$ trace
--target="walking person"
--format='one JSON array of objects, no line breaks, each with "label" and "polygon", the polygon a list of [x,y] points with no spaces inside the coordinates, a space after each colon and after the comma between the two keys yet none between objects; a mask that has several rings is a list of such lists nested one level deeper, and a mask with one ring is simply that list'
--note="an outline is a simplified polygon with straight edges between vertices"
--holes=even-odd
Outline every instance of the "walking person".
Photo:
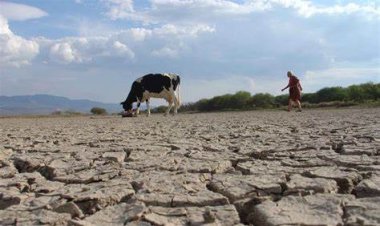
[{"label": "walking person", "polygon": [[287,73],[288,79],[289,77],[289,82],[287,86],[280,91],[283,91],[288,88],[289,88],[289,96],[288,111],[291,111],[293,102],[296,103],[297,107],[298,107],[298,111],[302,111],[301,102],[300,103],[301,98],[301,94],[302,88],[299,80],[292,72],[288,71]]}]

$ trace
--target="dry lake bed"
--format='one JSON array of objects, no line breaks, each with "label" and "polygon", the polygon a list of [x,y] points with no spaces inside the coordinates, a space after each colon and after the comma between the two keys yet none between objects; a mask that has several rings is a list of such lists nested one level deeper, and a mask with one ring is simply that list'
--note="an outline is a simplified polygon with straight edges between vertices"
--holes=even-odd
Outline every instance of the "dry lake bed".
[{"label": "dry lake bed", "polygon": [[309,110],[300,113],[280,111],[261,111],[194,114],[182,114],[166,117],[158,114],[148,118],[144,115],[134,118],[82,116],[74,117],[16,117],[0,118],[0,225],[212,225],[380,225],[380,108],[365,109]]}]

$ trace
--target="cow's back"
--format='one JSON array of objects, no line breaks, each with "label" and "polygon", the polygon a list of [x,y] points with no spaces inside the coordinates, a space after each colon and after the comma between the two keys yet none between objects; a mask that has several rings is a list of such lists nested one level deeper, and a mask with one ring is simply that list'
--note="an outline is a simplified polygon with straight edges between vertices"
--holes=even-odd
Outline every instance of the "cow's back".
[{"label": "cow's back", "polygon": [[140,82],[144,90],[146,90],[153,93],[158,93],[162,92],[165,87],[166,90],[170,90],[171,86],[173,86],[173,90],[177,90],[176,89],[179,84],[179,76],[175,75],[175,79],[173,74],[148,74],[136,80],[136,82]]}]

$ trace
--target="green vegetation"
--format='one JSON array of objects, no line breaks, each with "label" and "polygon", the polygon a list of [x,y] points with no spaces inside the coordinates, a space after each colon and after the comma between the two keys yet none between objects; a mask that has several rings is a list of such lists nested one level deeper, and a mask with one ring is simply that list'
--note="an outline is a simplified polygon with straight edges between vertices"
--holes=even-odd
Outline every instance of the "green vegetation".
[{"label": "green vegetation", "polygon": [[167,110],[167,106],[159,106],[151,110],[151,113],[163,113]]},{"label": "green vegetation", "polygon": [[106,109],[98,107],[93,107],[90,111],[92,114],[97,115],[106,115],[107,113]]},{"label": "green vegetation", "polygon": [[51,115],[58,116],[76,116],[83,115],[83,113],[69,110],[63,111],[58,111],[60,110],[56,111],[55,111],[51,113]]},{"label": "green vegetation", "polygon": [[[314,93],[306,93],[302,95],[302,103],[305,108],[325,107],[340,107],[357,105],[361,104],[374,105],[380,105],[380,83],[375,84],[373,83],[364,83],[366,84],[354,85],[345,88],[341,87],[334,87],[324,88]],[[259,93],[252,96],[249,92],[241,91],[234,94],[227,94],[220,96],[216,96],[210,99],[202,99],[196,102],[183,105],[180,109],[181,112],[196,111],[204,112],[213,111],[240,110],[266,109],[282,107],[288,105],[288,94],[276,96],[266,93]]]}]

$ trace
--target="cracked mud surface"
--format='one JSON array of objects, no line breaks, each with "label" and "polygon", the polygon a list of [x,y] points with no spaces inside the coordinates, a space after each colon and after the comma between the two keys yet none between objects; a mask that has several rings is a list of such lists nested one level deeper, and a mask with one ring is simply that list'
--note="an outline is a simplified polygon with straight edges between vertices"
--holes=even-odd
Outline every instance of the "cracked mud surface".
[{"label": "cracked mud surface", "polygon": [[157,115],[147,118],[143,115],[137,118],[101,117],[34,117],[0,118],[0,225],[210,225],[380,225],[380,108],[370,109],[315,110],[297,112],[263,111],[197,114],[180,114],[174,117],[165,117]]}]

